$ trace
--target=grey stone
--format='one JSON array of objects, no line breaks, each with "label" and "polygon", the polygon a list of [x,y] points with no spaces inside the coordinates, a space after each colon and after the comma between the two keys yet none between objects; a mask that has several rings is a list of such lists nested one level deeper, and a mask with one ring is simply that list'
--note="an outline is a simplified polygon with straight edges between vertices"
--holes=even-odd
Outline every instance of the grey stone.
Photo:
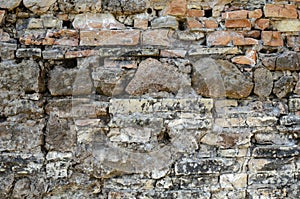
[{"label": "grey stone", "polygon": [[95,12],[99,12],[102,10],[101,5],[101,0],[57,0],[59,7],[64,13],[78,13]]},{"label": "grey stone", "polygon": [[280,158],[285,157],[289,157],[298,156],[300,153],[300,148],[295,146],[296,147],[290,147],[286,146],[282,147],[266,146],[268,147],[256,147],[253,151],[253,156],[256,157],[278,157]]},{"label": "grey stone", "polygon": [[23,2],[24,6],[30,10],[34,13],[36,14],[40,14],[44,13],[49,9],[51,5],[55,3],[58,0],[50,0],[46,1],[40,0],[23,0]]},{"label": "grey stone", "polygon": [[11,43],[6,43],[0,42],[0,56],[2,60],[11,60],[15,58],[15,52],[17,48],[17,44]]},{"label": "grey stone", "polygon": [[41,58],[41,49],[39,48],[22,48],[24,49],[20,48],[22,49],[18,49],[16,53],[16,56],[19,58],[31,58],[29,57],[37,58]]},{"label": "grey stone", "polygon": [[104,10],[115,13],[128,14],[139,13],[143,12],[146,8],[148,0],[126,0],[128,1],[121,0],[123,1],[115,0],[102,0],[102,6]]},{"label": "grey stone", "polygon": [[279,55],[276,60],[276,70],[292,70],[290,71],[298,70],[300,69],[299,58],[299,57],[298,53],[294,52],[286,52],[284,53]]},{"label": "grey stone", "polygon": [[170,16],[163,16],[158,18],[157,18],[152,21],[151,22],[151,27],[154,28],[166,28],[177,29],[178,27],[178,20],[177,22],[176,17]]},{"label": "grey stone", "polygon": [[193,68],[194,72],[192,76],[192,86],[198,94],[208,97],[226,97],[238,99],[248,97],[251,92],[253,87],[253,83],[245,76],[240,72],[236,66],[227,61],[223,60],[215,60],[211,58],[202,58],[197,61],[193,64]]},{"label": "grey stone", "polygon": [[176,93],[179,89],[183,87],[187,87],[190,85],[190,81],[188,77],[181,73],[174,67],[170,65],[163,64],[157,60],[149,58],[141,62],[135,75],[133,79],[129,83],[126,88],[127,92],[132,95],[140,95],[149,92],[154,91],[164,91]]},{"label": "grey stone", "polygon": [[271,94],[273,87],[273,80],[272,73],[268,70],[264,68],[259,68],[255,70],[254,75],[254,82],[255,84],[254,89],[254,93],[261,97],[267,97]]},{"label": "grey stone", "polygon": [[281,78],[274,83],[273,93],[279,98],[283,98],[289,93],[293,91],[294,85],[294,80],[292,76],[282,76]]}]

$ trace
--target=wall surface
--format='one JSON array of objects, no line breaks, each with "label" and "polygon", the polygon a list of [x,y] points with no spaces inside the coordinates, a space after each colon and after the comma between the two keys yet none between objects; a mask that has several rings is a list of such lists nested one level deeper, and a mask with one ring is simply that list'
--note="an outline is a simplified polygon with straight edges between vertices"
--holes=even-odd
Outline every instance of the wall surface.
[{"label": "wall surface", "polygon": [[292,0],[92,0],[0,0],[0,198],[52,199],[107,198],[112,199],[127,198],[260,199],[300,198],[300,44],[300,0]]}]

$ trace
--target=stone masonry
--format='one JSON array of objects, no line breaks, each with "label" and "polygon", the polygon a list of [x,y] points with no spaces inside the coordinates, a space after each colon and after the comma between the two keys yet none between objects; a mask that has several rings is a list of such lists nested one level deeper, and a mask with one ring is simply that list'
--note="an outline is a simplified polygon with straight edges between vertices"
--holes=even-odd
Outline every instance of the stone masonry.
[{"label": "stone masonry", "polygon": [[206,199],[300,199],[300,6],[300,0],[91,0],[0,0],[0,199],[94,199],[98,198],[117,199],[157,198]]}]

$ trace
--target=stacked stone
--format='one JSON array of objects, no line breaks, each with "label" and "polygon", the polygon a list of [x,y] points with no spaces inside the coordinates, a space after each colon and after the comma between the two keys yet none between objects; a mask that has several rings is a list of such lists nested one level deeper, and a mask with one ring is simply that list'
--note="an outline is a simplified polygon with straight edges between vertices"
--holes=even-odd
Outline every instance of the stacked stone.
[{"label": "stacked stone", "polygon": [[226,0],[65,0],[0,0],[0,198],[210,198],[300,198],[300,149],[299,145],[300,119],[300,39],[299,0],[248,1]]}]

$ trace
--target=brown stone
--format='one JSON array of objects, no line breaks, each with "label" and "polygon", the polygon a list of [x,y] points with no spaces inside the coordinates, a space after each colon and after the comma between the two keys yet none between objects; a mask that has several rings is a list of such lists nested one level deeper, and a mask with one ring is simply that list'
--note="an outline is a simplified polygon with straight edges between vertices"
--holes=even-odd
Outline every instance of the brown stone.
[{"label": "brown stone", "polygon": [[202,21],[205,27],[205,28],[210,29],[214,29],[218,28],[218,24],[216,20],[212,19],[203,19]]},{"label": "brown stone", "polygon": [[239,10],[235,11],[225,12],[226,13],[222,14],[222,18],[229,19],[246,19],[248,15],[248,11],[246,10]]},{"label": "brown stone", "polygon": [[146,30],[148,27],[148,20],[146,19],[139,18],[135,18],[134,21],[134,27],[140,29]]},{"label": "brown stone", "polygon": [[204,17],[205,13],[204,10],[190,9],[188,9],[187,12],[187,17]]},{"label": "brown stone", "polygon": [[266,4],[264,7],[264,13],[266,17],[283,18],[297,18],[298,16],[297,10],[295,5],[283,4]]},{"label": "brown stone", "polygon": [[204,28],[203,24],[199,21],[193,18],[188,18],[187,21],[187,27],[191,30],[197,30],[202,29]]},{"label": "brown stone", "polygon": [[293,77],[289,76],[282,76],[281,78],[274,83],[273,93],[280,99],[285,97],[289,93],[293,91],[293,86],[294,88],[293,81]]},{"label": "brown stone", "polygon": [[163,12],[163,15],[167,15],[180,16],[184,16],[186,14],[186,10],[187,6],[186,0],[171,0],[167,5],[167,6]]},{"label": "brown stone", "polygon": [[78,31],[74,30],[63,29],[61,30],[48,30],[46,36],[46,37],[43,41],[43,45],[55,45],[72,46],[78,46],[79,40],[79,38]]},{"label": "brown stone", "polygon": [[5,12],[5,10],[0,10],[0,25],[4,22]]},{"label": "brown stone", "polygon": [[261,34],[262,38],[263,44],[267,46],[283,46],[283,40],[281,36],[280,32],[272,31],[262,31],[262,36]]},{"label": "brown stone", "polygon": [[109,30],[95,31],[91,30],[93,31],[81,31],[80,34],[80,45],[83,46],[97,46],[118,45],[123,45],[128,46],[133,45],[137,45],[139,42],[140,35],[140,31],[136,30]]},{"label": "brown stone", "polygon": [[162,29],[158,29],[156,30],[146,30],[142,35],[142,45],[147,45],[164,46],[171,46],[175,40],[174,40],[173,36],[174,32],[173,30]]},{"label": "brown stone", "polygon": [[192,86],[198,94],[207,97],[225,97],[238,99],[243,98],[249,96],[251,92],[253,87],[253,83],[241,73],[237,67],[231,63],[227,61],[223,60],[215,60],[211,58],[204,58],[199,60],[193,64],[194,69],[193,70],[194,72],[192,76]]},{"label": "brown stone", "polygon": [[281,54],[277,57],[276,58],[276,69],[274,70],[284,70],[295,71],[300,70],[300,65],[298,55],[299,57],[298,53],[294,52],[288,52],[288,51]]},{"label": "brown stone", "polygon": [[251,22],[247,19],[226,19],[225,23],[225,27],[228,28],[251,28]]},{"label": "brown stone", "polygon": [[254,93],[259,96],[262,97],[267,97],[271,94],[273,87],[273,80],[272,73],[268,70],[264,68],[259,68],[255,70],[254,75],[254,82],[255,84],[254,89]]},{"label": "brown stone", "polygon": [[236,32],[231,32],[231,36],[232,38],[233,44],[238,46],[251,45],[256,45],[258,44],[258,40],[251,38],[245,38],[243,34],[244,33]]},{"label": "brown stone", "polygon": [[255,28],[257,29],[264,30],[268,28],[269,28],[270,24],[270,20],[268,19],[259,19],[255,21]]},{"label": "brown stone", "polygon": [[187,86],[191,83],[187,76],[185,76],[178,71],[173,65],[163,64],[157,60],[149,58],[141,62],[135,75],[126,88],[127,92],[132,95],[140,95],[152,91],[158,92],[159,91],[164,91],[176,93],[180,88]]},{"label": "brown stone", "polygon": [[262,17],[263,13],[261,9],[255,9],[257,10],[249,11],[248,13],[248,17],[251,18],[257,19]]}]

